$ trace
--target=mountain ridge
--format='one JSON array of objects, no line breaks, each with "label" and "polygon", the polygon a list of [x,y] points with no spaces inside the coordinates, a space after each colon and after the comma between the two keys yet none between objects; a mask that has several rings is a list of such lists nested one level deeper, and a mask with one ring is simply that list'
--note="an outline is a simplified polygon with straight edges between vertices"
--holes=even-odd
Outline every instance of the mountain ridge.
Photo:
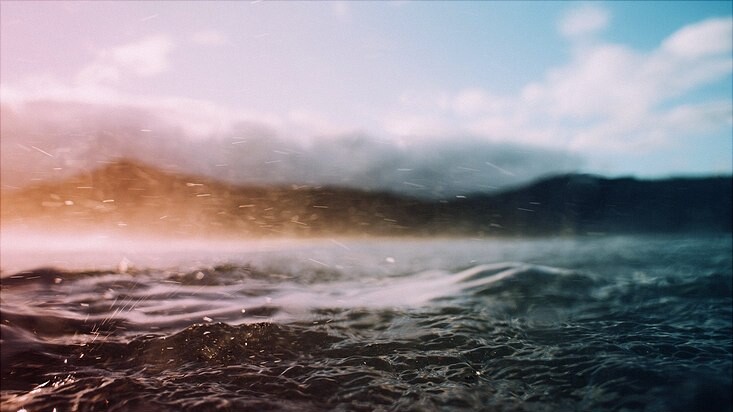
[{"label": "mountain ridge", "polygon": [[630,177],[610,179],[595,175],[570,174],[548,177],[517,188],[490,194],[478,193],[435,201],[414,198],[391,193],[322,186],[282,186],[270,187],[234,185],[201,176],[183,174],[121,158],[100,168],[60,181],[40,184],[3,194],[0,221],[3,226],[18,226],[27,228],[100,229],[113,231],[166,233],[175,236],[223,235],[238,236],[317,236],[333,234],[352,235],[536,235],[645,232],[653,233],[714,232],[731,232],[731,177],[701,177],[642,180]]}]

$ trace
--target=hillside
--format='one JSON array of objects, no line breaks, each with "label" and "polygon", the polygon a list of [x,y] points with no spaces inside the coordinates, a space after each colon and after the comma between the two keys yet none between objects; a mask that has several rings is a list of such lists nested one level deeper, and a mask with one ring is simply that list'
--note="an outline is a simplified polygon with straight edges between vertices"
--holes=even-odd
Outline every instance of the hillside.
[{"label": "hillside", "polygon": [[402,197],[393,194],[324,187],[247,187],[231,185],[195,176],[177,174],[124,160],[57,183],[42,184],[4,195],[2,199],[1,225],[39,229],[94,230],[137,233],[161,233],[178,236],[222,235],[243,236],[282,235],[286,236],[355,235],[529,235],[644,232],[683,232],[698,231],[731,232],[731,177],[687,178],[646,181],[631,179],[609,179],[585,175],[558,176],[536,182],[528,186],[494,195],[482,194],[435,202]]},{"label": "hillside", "polygon": [[452,203],[449,208],[453,216],[463,216],[469,225],[488,220],[512,233],[530,234],[561,233],[581,234],[588,233],[615,233],[664,232],[672,233],[695,232],[732,232],[731,210],[733,189],[731,177],[685,178],[673,178],[661,180],[639,180],[631,178],[608,179],[590,175],[565,175],[542,180],[525,187],[495,195],[478,196]]},{"label": "hillside", "polygon": [[225,234],[248,235],[280,234],[287,235],[312,235],[330,232],[345,233],[393,234],[405,229],[404,223],[413,224],[415,206],[419,208],[420,202],[387,194],[318,187],[238,187],[199,177],[169,173],[144,165],[123,160],[87,174],[79,175],[65,181],[39,185],[2,196],[2,224],[40,228],[86,229],[90,228],[130,232],[161,232],[179,235]]}]

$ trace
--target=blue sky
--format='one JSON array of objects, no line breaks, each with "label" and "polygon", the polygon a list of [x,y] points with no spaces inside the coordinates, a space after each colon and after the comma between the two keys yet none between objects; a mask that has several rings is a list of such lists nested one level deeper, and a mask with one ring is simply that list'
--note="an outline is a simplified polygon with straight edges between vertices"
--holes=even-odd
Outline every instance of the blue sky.
[{"label": "blue sky", "polygon": [[[45,167],[73,170],[87,153],[74,140],[103,139],[105,129],[146,131],[124,135],[131,147],[155,148],[139,139],[180,140],[197,158],[192,170],[246,181],[345,184],[400,190],[432,190],[431,181],[460,193],[518,183],[544,174],[571,171],[650,177],[674,175],[732,173],[732,2],[710,2],[163,2],[1,2],[0,95],[8,126],[3,127],[3,162],[40,155],[47,157],[32,171],[37,179]],[[140,120],[108,119],[125,110],[140,114]],[[222,146],[202,153],[200,142]],[[66,137],[48,140],[49,128]],[[165,160],[181,163],[185,152]]]}]

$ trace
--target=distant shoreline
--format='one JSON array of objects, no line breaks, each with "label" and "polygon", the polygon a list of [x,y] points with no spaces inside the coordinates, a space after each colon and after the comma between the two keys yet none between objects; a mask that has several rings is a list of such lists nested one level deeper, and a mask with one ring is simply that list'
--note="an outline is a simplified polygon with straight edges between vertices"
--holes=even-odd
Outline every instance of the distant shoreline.
[{"label": "distant shoreline", "polygon": [[657,180],[639,180],[632,178],[608,179],[592,175],[565,175],[549,177],[519,188],[494,194],[475,193],[443,200],[425,200],[388,193],[329,187],[249,187],[232,185],[202,177],[171,174],[156,168],[128,161],[122,161],[63,181],[41,184],[2,195],[0,225],[32,230],[99,231],[112,234],[163,234],[172,237],[285,237],[306,238],[336,236],[418,236],[493,237],[655,233],[730,233],[733,229],[731,215],[732,177],[676,178]]}]

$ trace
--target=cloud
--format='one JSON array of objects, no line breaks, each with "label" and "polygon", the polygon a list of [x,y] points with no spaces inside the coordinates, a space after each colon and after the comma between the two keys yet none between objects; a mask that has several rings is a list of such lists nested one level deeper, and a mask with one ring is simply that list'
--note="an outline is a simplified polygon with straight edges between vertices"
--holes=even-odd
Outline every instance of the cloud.
[{"label": "cloud", "polygon": [[461,91],[453,98],[452,105],[455,112],[462,116],[472,116],[480,113],[493,112],[500,110],[503,103],[500,97],[489,95],[486,91],[476,88],[466,89]]},{"label": "cloud", "polygon": [[137,74],[141,76],[150,76],[159,74],[165,71],[169,68],[168,55],[172,48],[172,43],[168,37],[161,35],[146,38],[140,41],[115,48],[110,52],[113,61],[119,65],[132,70]]},{"label": "cloud", "polygon": [[607,10],[595,5],[585,5],[580,7],[570,10],[559,23],[558,27],[561,34],[569,38],[587,35],[604,29],[608,26],[610,19],[610,15]]},{"label": "cloud", "polygon": [[[337,185],[437,197],[487,190],[522,183],[546,174],[576,171],[587,165],[612,164],[614,157],[624,159],[674,145],[677,139],[732,130],[733,104],[729,99],[679,103],[687,94],[732,75],[731,18],[705,20],[679,29],[652,51],[639,51],[620,44],[594,43],[574,51],[567,63],[548,69],[543,77],[513,93],[499,95],[482,87],[402,93],[396,106],[385,112],[375,133],[361,132],[313,110],[299,109],[281,113],[265,113],[182,97],[125,95],[116,85],[127,76],[154,76],[168,71],[174,40],[161,35],[98,52],[97,59],[80,71],[77,82],[70,86],[50,77],[24,86],[2,84],[2,171],[4,184],[26,184],[31,180],[90,168],[107,159],[124,156],[193,173],[202,173],[239,183]],[[589,34],[608,22],[573,32]]]},{"label": "cloud", "polygon": [[203,46],[220,46],[225,45],[228,41],[228,37],[219,31],[215,30],[202,30],[194,33],[191,37],[191,41],[195,44]]},{"label": "cloud", "polygon": [[730,52],[733,39],[733,22],[731,18],[717,18],[703,21],[696,24],[690,25],[678,31],[664,41],[662,46],[663,50],[675,56],[687,59],[693,59]]},{"label": "cloud", "polygon": [[123,76],[130,75],[141,77],[149,77],[161,74],[170,68],[169,56],[174,46],[173,41],[166,35],[154,35],[135,42],[99,51],[95,60],[79,72],[76,79],[78,84],[87,85],[115,82],[119,81]]},{"label": "cloud", "polygon": [[335,136],[348,134],[357,132],[354,128],[336,122],[319,113],[309,110],[299,109],[289,111],[281,124],[288,129],[285,133],[302,136],[307,139],[310,138],[326,138],[330,136]]},{"label": "cloud", "polygon": [[22,186],[36,179],[49,179],[99,167],[100,163],[121,157],[127,157],[188,174],[203,174],[241,184],[297,184],[342,186],[369,190],[390,191],[422,197],[447,197],[519,184],[550,173],[574,171],[581,165],[579,157],[560,150],[546,150],[524,145],[492,142],[482,138],[459,135],[446,139],[427,141],[395,141],[361,133],[344,133],[317,138],[303,139],[274,124],[231,117],[223,120],[217,107],[198,106],[200,120],[219,125],[203,134],[194,128],[181,127],[180,119],[195,107],[178,106],[176,113],[168,106],[149,107],[138,105],[79,103],[46,100],[2,105],[2,178],[5,185]]},{"label": "cloud", "polygon": [[[720,38],[714,48],[706,46],[704,54],[689,44],[711,40],[711,34],[730,34],[733,21],[728,18],[709,20],[683,28],[666,39],[659,48],[648,53],[642,53],[620,45],[599,45],[580,53],[567,65],[551,71],[543,82],[531,86],[535,101],[547,108],[547,113],[558,122],[586,123],[576,128],[578,134],[570,143],[575,148],[590,144],[597,148],[612,146],[622,151],[639,150],[639,140],[647,136],[659,136],[655,139],[661,145],[695,130],[728,127],[728,122],[722,121],[720,116],[703,115],[689,117],[695,123],[688,127],[664,120],[672,118],[683,109],[697,113],[730,111],[730,102],[716,102],[712,105],[685,106],[673,101],[699,88],[729,76],[733,70],[730,36]],[[603,132],[599,130],[615,130],[614,134]]]},{"label": "cloud", "polygon": [[543,78],[527,84],[517,93],[498,95],[479,87],[433,93],[400,100],[400,104],[384,117],[387,130],[407,138],[444,134],[450,130],[480,136],[495,142],[510,142],[576,152],[586,157],[636,154],[674,145],[677,139],[703,133],[730,132],[732,102],[728,100],[710,100],[697,103],[681,103],[688,94],[726,78],[733,73],[732,43],[733,21],[730,17],[706,20],[682,28],[668,37],[655,50],[644,52],[620,44],[597,43],[575,50],[567,63],[549,69]]}]

